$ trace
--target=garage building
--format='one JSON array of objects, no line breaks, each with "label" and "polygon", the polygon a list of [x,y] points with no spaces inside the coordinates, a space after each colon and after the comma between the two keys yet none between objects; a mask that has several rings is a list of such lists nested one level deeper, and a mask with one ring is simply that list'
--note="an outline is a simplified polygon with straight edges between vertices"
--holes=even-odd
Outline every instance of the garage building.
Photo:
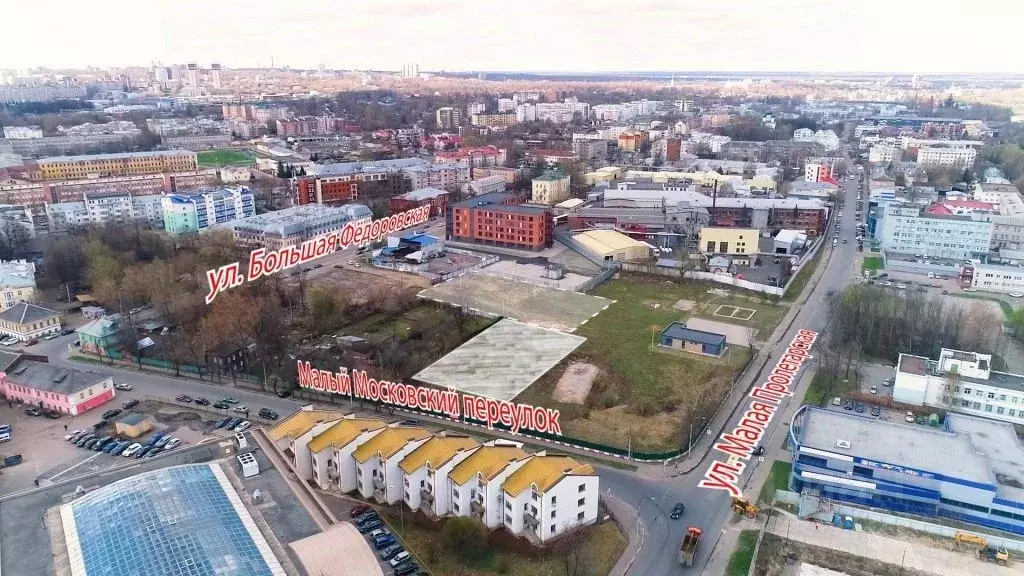
[{"label": "garage building", "polygon": [[606,261],[623,262],[651,258],[651,245],[641,242],[614,230],[592,230],[574,235],[573,239]]}]

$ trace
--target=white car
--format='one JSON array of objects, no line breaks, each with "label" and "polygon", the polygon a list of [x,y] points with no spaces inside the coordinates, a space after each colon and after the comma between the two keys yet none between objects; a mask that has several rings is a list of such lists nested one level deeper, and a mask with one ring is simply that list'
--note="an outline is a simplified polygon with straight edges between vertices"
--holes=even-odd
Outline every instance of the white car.
[{"label": "white car", "polygon": [[873,395],[878,393],[878,390],[876,386],[871,386],[870,390],[870,394],[874,394]]},{"label": "white car", "polygon": [[119,383],[115,384],[114,388],[121,391],[131,391],[133,388],[130,384],[126,383]]},{"label": "white car", "polygon": [[143,445],[139,443],[134,443],[124,450],[122,456],[126,457],[130,457],[137,453],[138,451],[142,449]]},{"label": "white car", "polygon": [[181,442],[181,440],[173,436],[166,444],[164,447],[164,450],[170,450],[178,446]]},{"label": "white car", "polygon": [[237,432],[243,432],[247,430],[251,427],[251,422],[246,420],[235,426],[234,431]]},{"label": "white car", "polygon": [[84,430],[78,429],[76,429],[65,435],[65,440],[69,440],[75,435],[84,432]]},{"label": "white car", "polygon": [[9,337],[2,340],[0,340],[0,345],[7,346],[16,345],[19,341],[17,338]]},{"label": "white car", "polygon": [[1010,296],[1014,298],[1020,298],[1024,297],[1024,293],[1011,293]]},{"label": "white car", "polygon": [[411,560],[411,554],[407,551],[402,551],[402,552],[393,557],[389,562],[392,567],[393,568],[397,567],[402,564]]},{"label": "white car", "polygon": [[249,411],[246,405],[240,405],[233,408],[233,411],[239,413],[247,414]]},{"label": "white car", "polygon": [[368,538],[371,540],[375,539],[376,537],[390,534],[389,530],[384,528],[380,528],[372,531],[368,534]]}]

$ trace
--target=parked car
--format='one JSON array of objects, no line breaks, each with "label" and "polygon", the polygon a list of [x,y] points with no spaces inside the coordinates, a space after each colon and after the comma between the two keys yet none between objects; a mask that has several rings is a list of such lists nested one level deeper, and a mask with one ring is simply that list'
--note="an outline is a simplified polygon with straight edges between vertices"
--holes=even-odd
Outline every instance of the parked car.
[{"label": "parked car", "polygon": [[367,537],[372,540],[378,537],[391,534],[387,528],[380,528],[370,532]]},{"label": "parked car", "polygon": [[25,410],[25,414],[29,416],[35,417],[42,416],[42,411],[38,408],[34,407],[30,407]]},{"label": "parked car", "polygon": [[371,507],[367,505],[357,505],[350,509],[349,514],[351,518],[356,518],[364,514],[364,513],[372,511]]},{"label": "parked car", "polygon": [[261,408],[258,414],[260,418],[272,420],[276,420],[279,418],[279,414],[275,411],[271,410],[267,408]]},{"label": "parked car", "polygon": [[224,402],[218,401],[212,405],[214,408],[224,410],[230,408],[230,405]]},{"label": "parked car", "polygon": [[835,397],[832,402],[833,406],[837,406],[837,407],[842,405],[842,399],[839,397]]},{"label": "parked car", "polygon": [[[73,441],[80,435],[85,433],[85,431],[81,429],[76,429],[65,435],[65,440]],[[10,429],[9,425],[4,425],[7,427],[7,431],[11,430]]]},{"label": "parked car", "polygon": [[915,421],[915,417],[912,411],[908,411],[905,417],[905,421],[909,423],[914,423]]},{"label": "parked car", "polygon": [[130,384],[126,383],[118,383],[114,385],[115,390],[126,391],[131,391],[133,388]]},{"label": "parked car", "polygon": [[43,337],[43,340],[47,340],[47,341],[55,339],[60,336],[60,332],[53,332]]},{"label": "parked car", "polygon": [[858,402],[855,407],[855,411],[858,413],[863,413],[865,410],[865,405],[862,403]]},{"label": "parked car", "polygon": [[276,395],[281,398],[286,398],[291,396],[293,392],[291,389],[281,389],[277,390]]},{"label": "parked car", "polygon": [[102,414],[102,419],[107,420],[111,419],[121,414],[122,410],[116,408],[107,411]]},{"label": "parked car", "polygon": [[407,551],[403,551],[392,558],[389,563],[393,568],[410,561],[412,558],[411,554]]},{"label": "parked car", "polygon": [[138,405],[140,401],[136,399],[131,399],[122,403],[122,409],[126,410],[130,409]]},{"label": "parked car", "polygon": [[173,436],[166,444],[163,448],[165,450],[170,450],[178,446],[181,442],[181,440]]},{"label": "parked car", "polygon": [[137,452],[143,448],[143,445],[139,443],[133,443],[126,449],[122,452],[122,456],[126,457],[130,457],[137,453]]},{"label": "parked car", "polygon": [[371,510],[357,518],[356,523],[357,527],[362,527],[372,522],[378,522],[380,521],[379,517],[375,511]]},{"label": "parked car", "polygon": [[893,382],[893,378],[885,378],[883,381],[883,386],[892,386]]},{"label": "parked car", "polygon": [[412,575],[417,573],[419,569],[418,565],[414,562],[408,562],[410,563],[403,564],[395,568],[394,573],[393,571],[394,576],[407,576]]},{"label": "parked car", "polygon": [[881,413],[880,407],[876,406],[872,406],[870,411],[872,416],[878,417]]},{"label": "parked car", "polygon": [[210,405],[210,401],[204,398],[195,398],[193,402],[197,405],[203,406]]},{"label": "parked car", "polygon": [[75,333],[75,330],[70,328],[66,328],[66,329],[61,330],[60,335],[64,336],[66,335],[70,335]]},{"label": "parked car", "polygon": [[233,409],[234,412],[239,413],[247,414],[249,413],[249,409],[244,405],[238,405],[240,406],[235,406]]},{"label": "parked car", "polygon": [[163,449],[154,446],[151,449],[144,457],[145,458],[149,458],[154,457],[159,454],[163,452]]},{"label": "parked car", "polygon": [[382,523],[379,518],[375,518],[358,527],[359,532],[364,534],[381,527]]},{"label": "parked car", "polygon": [[192,397],[186,394],[178,394],[175,399],[180,402],[192,402]]},{"label": "parked car", "polygon": [[98,452],[102,451],[106,445],[114,440],[112,437],[106,436],[108,437],[103,437],[99,439],[92,445],[91,449]]},{"label": "parked car", "polygon": [[39,343],[39,339],[32,339],[24,343],[25,347],[32,346],[33,346]]},{"label": "parked car", "polygon": [[146,444],[146,445],[151,446],[155,446],[161,439],[165,437],[165,435],[161,433],[156,433],[150,437]]},{"label": "parked car", "polygon": [[144,446],[133,456],[137,459],[143,458],[147,454],[155,448],[154,446]]},{"label": "parked car", "polygon": [[870,394],[874,394],[873,395],[878,393],[878,389],[877,386],[871,386],[870,389]]},{"label": "parked car", "polygon": [[404,550],[401,545],[394,544],[384,548],[379,554],[380,560],[388,560]]},{"label": "parked car", "polygon": [[109,443],[102,448],[102,452],[109,454],[115,451],[115,450],[122,442],[115,440]]},{"label": "parked car", "polygon": [[396,542],[395,538],[392,535],[388,534],[372,539],[373,544],[375,549],[380,550],[387,547],[395,544]]},{"label": "parked car", "polygon": [[685,506],[681,503],[676,503],[671,511],[670,518],[674,520],[678,519],[682,516],[685,511]]},{"label": "parked car", "polygon": [[234,398],[229,396],[226,396],[222,398],[221,397],[220,401],[225,403],[232,404],[238,404],[238,400]]},{"label": "parked car", "polygon": [[16,338],[12,337],[8,337],[1,340],[0,341],[0,345],[7,346],[11,346],[16,344],[20,341]]},{"label": "parked car", "polygon": [[229,430],[233,429],[236,426],[242,421],[242,418],[232,417],[229,421],[225,428]]},{"label": "parked car", "polygon": [[88,450],[91,450],[95,444],[99,442],[102,438],[98,437],[94,437],[83,444],[82,447]]},{"label": "parked car", "polygon": [[87,441],[97,437],[95,434],[89,433],[80,437],[75,443],[78,447],[83,447]]},{"label": "parked car", "polygon": [[93,425],[93,430],[99,430],[109,425],[110,421],[105,419],[101,419],[100,421]]},{"label": "parked car", "polygon": [[251,422],[247,420],[244,420],[238,424],[233,430],[235,432],[244,432],[251,427]]},{"label": "parked car", "polygon": [[56,410],[46,410],[43,412],[43,416],[49,419],[58,419],[62,417],[62,413]]},{"label": "parked car", "polygon": [[226,417],[219,421],[215,427],[215,429],[218,429],[225,428],[230,421],[232,417]]},{"label": "parked car", "polygon": [[849,400],[847,400],[844,404],[843,406],[844,410],[853,410],[854,406],[853,402]]}]

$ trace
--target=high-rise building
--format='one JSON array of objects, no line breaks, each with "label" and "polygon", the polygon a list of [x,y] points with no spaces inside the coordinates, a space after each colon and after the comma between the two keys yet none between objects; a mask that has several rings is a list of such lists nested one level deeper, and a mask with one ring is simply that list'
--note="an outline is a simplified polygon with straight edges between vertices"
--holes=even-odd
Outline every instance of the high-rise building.
[{"label": "high-rise building", "polygon": [[211,63],[211,84],[214,89],[220,89],[222,85],[221,69],[221,65],[218,63]]},{"label": "high-rise building", "polygon": [[452,107],[441,107],[436,112],[436,122],[439,129],[453,129],[458,128],[461,124],[462,117],[460,109]]},{"label": "high-rise building", "polygon": [[199,86],[199,69],[197,63],[189,63],[186,68],[187,80],[188,85],[195,88]]}]

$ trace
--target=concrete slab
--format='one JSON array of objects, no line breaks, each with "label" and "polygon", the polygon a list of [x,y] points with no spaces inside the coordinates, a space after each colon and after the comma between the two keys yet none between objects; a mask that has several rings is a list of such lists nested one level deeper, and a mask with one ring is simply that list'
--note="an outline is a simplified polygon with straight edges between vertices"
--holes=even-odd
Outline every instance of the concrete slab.
[{"label": "concrete slab", "polygon": [[474,272],[445,282],[419,292],[420,297],[469,309],[477,314],[494,317],[505,317],[538,326],[566,332],[571,332],[612,304],[613,300],[508,279]]},{"label": "concrete slab", "polygon": [[574,291],[580,286],[592,278],[566,271],[562,279],[551,279],[545,277],[546,268],[541,265],[518,263],[513,260],[500,260],[496,263],[481,269],[481,273],[501,276],[510,279],[563,290]]},{"label": "concrete slab", "polygon": [[752,337],[756,339],[758,330],[739,325],[726,323],[702,318],[690,318],[686,320],[686,327],[707,332],[721,334],[726,336],[726,342],[730,345],[746,347],[750,347],[750,341]]},{"label": "concrete slab", "polygon": [[566,368],[556,385],[553,394],[554,399],[560,402],[579,404],[584,404],[600,369],[592,364],[581,362],[574,362]]},{"label": "concrete slab", "polygon": [[505,319],[489,328],[414,376],[416,380],[440,387],[448,387],[478,395],[501,400],[511,400],[583,343],[586,338]]}]

